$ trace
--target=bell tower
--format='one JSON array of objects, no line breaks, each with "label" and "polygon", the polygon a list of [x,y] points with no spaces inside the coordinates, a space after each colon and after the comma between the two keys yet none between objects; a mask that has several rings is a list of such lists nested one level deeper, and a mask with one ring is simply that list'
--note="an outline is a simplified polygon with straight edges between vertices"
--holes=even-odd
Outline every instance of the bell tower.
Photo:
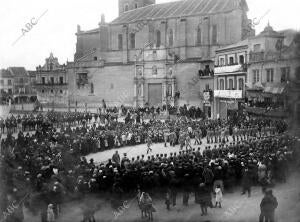
[{"label": "bell tower", "polygon": [[131,10],[135,10],[135,9],[143,7],[157,3],[156,2],[156,0],[119,0],[119,16],[120,16],[124,13]]}]

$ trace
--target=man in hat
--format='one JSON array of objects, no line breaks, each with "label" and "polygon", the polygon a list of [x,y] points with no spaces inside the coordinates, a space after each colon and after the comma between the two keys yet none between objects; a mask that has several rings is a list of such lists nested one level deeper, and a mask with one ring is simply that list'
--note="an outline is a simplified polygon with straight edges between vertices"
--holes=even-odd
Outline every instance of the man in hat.
[{"label": "man in hat", "polygon": [[243,169],[242,182],[242,195],[245,194],[246,190],[248,193],[248,197],[252,196],[251,195],[251,182],[252,184],[251,177],[251,172],[250,172],[248,167],[246,167]]},{"label": "man in hat", "polygon": [[151,145],[152,145],[152,141],[150,137],[151,136],[148,136],[146,142],[147,140],[147,154],[150,152],[152,152]]},{"label": "man in hat", "polygon": [[112,158],[112,162],[113,162],[118,165],[120,165],[120,157],[118,153],[118,151],[117,151],[113,154]]},{"label": "man in hat", "polygon": [[276,197],[273,196],[272,190],[269,190],[265,192],[265,195],[260,204],[261,213],[259,217],[259,222],[274,222],[274,216],[276,207],[277,209],[278,203]]}]

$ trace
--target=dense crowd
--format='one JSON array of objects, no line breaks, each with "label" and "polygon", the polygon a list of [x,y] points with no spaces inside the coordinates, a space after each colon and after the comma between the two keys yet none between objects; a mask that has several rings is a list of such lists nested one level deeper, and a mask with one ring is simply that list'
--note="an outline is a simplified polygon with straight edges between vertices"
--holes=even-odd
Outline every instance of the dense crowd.
[{"label": "dense crowd", "polygon": [[[241,119],[237,122],[218,120],[192,120],[188,118],[178,118],[174,120],[161,121],[153,119],[147,122],[131,117],[129,122],[125,123],[110,118],[102,123],[85,124],[72,129],[69,125],[64,127],[59,132],[50,124],[46,126],[41,125],[32,135],[19,132],[16,138],[10,133],[1,142],[2,153],[1,170],[1,182],[4,188],[3,193],[10,195],[1,195],[2,210],[13,200],[20,200],[27,192],[31,194],[31,201],[27,203],[32,210],[42,209],[42,221],[46,221],[46,210],[49,203],[55,206],[54,212],[58,216],[60,203],[69,198],[79,198],[88,193],[111,192],[114,199],[120,198],[124,192],[131,192],[139,186],[141,190],[152,193],[158,190],[169,189],[172,205],[176,204],[176,192],[184,192],[186,203],[190,192],[195,191],[197,203],[203,203],[202,197],[214,187],[218,185],[224,190],[230,189],[240,182],[243,186],[243,191],[251,192],[250,185],[259,183],[264,186],[273,186],[275,180],[284,181],[289,162],[293,160],[293,140],[286,136],[280,135],[286,130],[286,124],[282,121],[266,119]],[[82,156],[90,153],[116,147],[146,143],[149,138],[154,142],[163,142],[173,145],[180,144],[182,150],[178,153],[164,154],[148,156],[140,156],[130,159],[125,154],[122,158],[116,153],[108,162],[97,165],[92,160],[88,161]],[[209,145],[201,154],[200,149],[193,149],[190,143],[190,138],[194,138],[197,146],[206,135]],[[11,216],[11,221],[18,221],[22,216],[22,212],[16,211]],[[234,137],[234,142],[226,143],[229,136]],[[199,183],[205,184],[198,189]]]}]

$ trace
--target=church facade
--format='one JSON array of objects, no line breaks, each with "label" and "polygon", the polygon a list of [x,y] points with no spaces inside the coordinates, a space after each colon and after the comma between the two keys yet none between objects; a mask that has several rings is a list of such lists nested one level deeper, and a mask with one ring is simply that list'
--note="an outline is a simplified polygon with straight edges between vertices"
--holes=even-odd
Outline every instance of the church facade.
[{"label": "church facade", "polygon": [[[119,0],[119,17],[107,24],[103,15],[101,21],[96,29],[84,31],[78,26],[76,35],[77,39],[74,61],[67,64],[67,69],[69,84],[69,95],[72,101],[78,103],[87,103],[90,107],[100,105],[103,98],[109,106],[119,105],[136,106],[159,106],[167,104],[176,105],[186,104],[204,107],[204,95],[208,87],[213,87],[213,71],[215,53],[216,49],[238,42],[254,34],[253,30],[249,28],[247,14],[248,8],[245,0],[186,0],[159,4],[155,4],[155,0]],[[211,78],[201,78],[203,73],[208,73]]]}]

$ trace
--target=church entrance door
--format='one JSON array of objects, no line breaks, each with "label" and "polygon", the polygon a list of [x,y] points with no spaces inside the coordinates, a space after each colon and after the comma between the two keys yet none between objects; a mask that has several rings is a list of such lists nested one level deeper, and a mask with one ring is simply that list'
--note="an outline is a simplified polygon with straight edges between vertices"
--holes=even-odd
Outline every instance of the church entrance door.
[{"label": "church entrance door", "polygon": [[160,83],[157,83],[153,84],[148,84],[148,100],[149,106],[155,106],[155,107],[163,105],[162,104],[162,84]]}]

